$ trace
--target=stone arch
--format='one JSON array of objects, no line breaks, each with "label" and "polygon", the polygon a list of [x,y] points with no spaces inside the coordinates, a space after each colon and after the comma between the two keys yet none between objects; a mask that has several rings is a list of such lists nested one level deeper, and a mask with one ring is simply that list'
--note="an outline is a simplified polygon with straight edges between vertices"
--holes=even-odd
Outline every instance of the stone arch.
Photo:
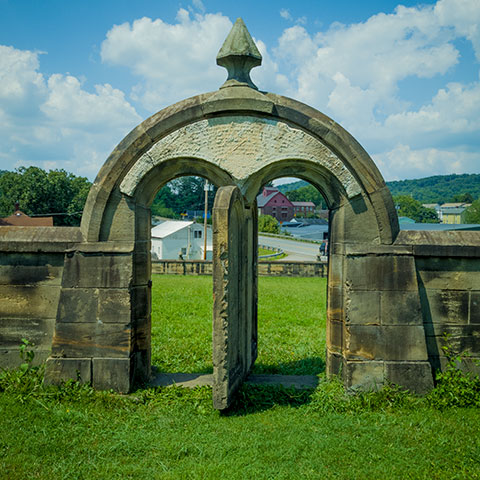
[{"label": "stone arch", "polygon": [[[322,191],[331,207],[330,246],[327,317],[327,374],[341,373],[346,386],[371,387],[387,381],[422,389],[433,384],[428,358],[413,246],[400,238],[398,220],[391,195],[377,167],[359,143],[337,123],[316,110],[295,100],[258,90],[249,77],[250,69],[261,64],[261,56],[242,20],[238,19],[217,56],[217,63],[228,69],[228,78],[220,90],[184,100],[157,113],[139,125],[120,142],[102,167],[90,191],[81,221],[81,240],[76,240],[66,252],[51,355],[47,362],[45,380],[50,383],[80,376],[98,388],[128,391],[137,379],[148,378],[150,371],[150,247],[149,243],[150,215],[149,206],[157,190],[166,182],[181,175],[194,174],[204,176],[234,196],[242,206],[249,233],[240,241],[249,245],[248,266],[250,272],[256,272],[255,196],[264,183],[276,177],[288,175],[304,178]],[[253,326],[255,321],[256,289],[252,286],[246,300]],[[228,234],[231,223],[243,221],[241,215],[225,216]],[[407,302],[405,308],[397,308],[401,302]]]},{"label": "stone arch", "polygon": [[[256,125],[279,127],[294,130],[296,139],[303,137],[327,152],[333,158],[323,160],[323,168],[330,167],[331,179],[335,177],[343,185],[348,197],[361,196],[375,226],[375,242],[381,244],[392,244],[398,233],[398,221],[391,196],[380,173],[371,159],[358,142],[334,121],[312,108],[291,99],[267,93],[261,93],[246,87],[232,87],[188,99],[165,109],[146,120],[135,129],[117,146],[100,171],[89,194],[82,219],[81,228],[85,241],[115,240],[108,230],[112,225],[112,210],[118,210],[123,200],[128,210],[132,210],[132,200],[136,204],[134,193],[140,183],[147,186],[148,180],[142,180],[141,171],[145,175],[153,175],[152,169],[159,171],[164,168],[152,161],[152,151],[164,162],[177,158],[179,171],[188,171],[186,159],[191,159],[189,166],[195,170],[209,172],[221,181],[238,185],[244,194],[250,195],[247,189],[262,177],[249,178],[258,170],[263,169],[263,173],[292,169],[296,165],[302,167],[320,157],[312,158],[313,152],[304,152],[311,158],[299,157],[295,150],[283,152],[275,159],[272,154],[267,165],[254,166],[242,172],[240,167],[227,159],[215,157],[220,149],[228,147],[220,141],[217,150],[212,153],[215,158],[205,158],[204,152],[180,151],[168,152],[190,132],[193,138],[201,138],[202,133],[218,130],[234,118],[244,125]],[[270,144],[272,150],[279,147],[274,138],[261,139],[264,146]],[[340,201],[340,196],[333,193],[342,189],[333,188],[329,196],[335,204]],[[327,175],[323,188],[328,189],[330,182]],[[257,131],[259,138],[265,133],[260,127]],[[289,162],[287,158],[295,158],[296,162]],[[348,188],[353,188],[353,193],[348,195]],[[172,171],[172,178],[179,175]],[[191,140],[190,146],[196,146]],[[278,167],[271,165],[278,162]]]},{"label": "stone arch", "polygon": [[[100,388],[111,388],[113,372],[122,372],[115,388],[126,391],[137,379],[148,377],[150,370],[150,204],[159,188],[168,181],[182,175],[201,175],[219,186],[233,185],[238,187],[248,203],[253,204],[260,186],[274,177],[293,175],[309,181],[323,192],[333,212],[331,230],[332,244],[329,268],[327,330],[327,373],[338,373],[346,363],[343,341],[346,332],[348,294],[345,281],[347,245],[391,245],[398,234],[398,221],[391,196],[379,171],[364,149],[341,127],[323,114],[299,102],[273,94],[259,92],[249,87],[235,86],[182,101],[157,113],[138,126],[117,146],[100,171],[89,193],[81,224],[83,243],[66,255],[64,276],[52,351],[52,368],[67,364],[65,357],[76,356],[92,364],[93,384]],[[61,320],[73,301],[98,305],[97,313],[100,323],[93,336],[88,332],[88,345],[67,354],[71,340],[77,333],[75,325]],[[97,345],[113,331],[121,333],[118,340],[125,348],[103,350]],[[91,268],[98,272],[78,284],[69,283],[69,278]],[[103,321],[105,303],[112,304],[113,320]]]}]

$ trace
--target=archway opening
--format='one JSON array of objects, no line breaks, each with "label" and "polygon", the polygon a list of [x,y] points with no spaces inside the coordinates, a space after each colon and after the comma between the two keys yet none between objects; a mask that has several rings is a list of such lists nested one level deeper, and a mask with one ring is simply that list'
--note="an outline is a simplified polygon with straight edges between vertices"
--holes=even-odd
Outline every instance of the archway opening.
[{"label": "archway opening", "polygon": [[262,185],[257,195],[259,252],[258,273],[258,354],[253,373],[291,375],[317,375],[325,372],[326,302],[328,261],[329,211],[324,195],[309,182],[295,178],[278,177]]},{"label": "archway opening", "polygon": [[157,192],[150,207],[152,216],[151,239],[152,285],[151,298],[152,312],[151,347],[153,372],[173,374],[203,374],[212,372],[212,283],[210,263],[212,256],[212,239],[211,216],[214,198],[217,187],[206,178],[198,176],[182,176],[169,181]]}]

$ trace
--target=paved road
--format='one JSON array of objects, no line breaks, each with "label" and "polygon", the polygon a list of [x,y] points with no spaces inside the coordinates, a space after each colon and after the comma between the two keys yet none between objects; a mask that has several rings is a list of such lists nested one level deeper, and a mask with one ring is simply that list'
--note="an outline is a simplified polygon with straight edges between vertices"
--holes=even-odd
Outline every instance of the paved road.
[{"label": "paved road", "polygon": [[295,241],[291,240],[285,240],[280,238],[270,237],[259,235],[259,244],[280,248],[288,255],[288,260],[311,261],[315,261],[319,251],[319,244],[315,244]]}]

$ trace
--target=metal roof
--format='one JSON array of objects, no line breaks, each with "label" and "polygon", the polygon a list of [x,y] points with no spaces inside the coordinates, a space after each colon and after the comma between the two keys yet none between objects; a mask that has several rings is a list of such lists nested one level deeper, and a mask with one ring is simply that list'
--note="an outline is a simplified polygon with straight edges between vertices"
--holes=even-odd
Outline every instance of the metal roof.
[{"label": "metal roof", "polygon": [[0,226],[53,226],[53,216],[39,217],[31,217],[18,209],[16,212],[8,217],[0,218]]},{"label": "metal roof", "polygon": [[278,191],[274,191],[274,192],[268,195],[269,196],[265,196],[262,194],[258,195],[257,198],[257,206],[260,208],[264,207],[271,199],[277,195],[281,195],[288,203],[288,204],[292,204],[292,203],[282,192]]},{"label": "metal roof", "polygon": [[307,202],[302,201],[298,202],[294,201],[290,203],[292,203],[295,206],[311,206],[315,207],[315,204],[313,202],[305,201]]},{"label": "metal roof", "polygon": [[152,228],[151,233],[151,238],[164,238],[191,225],[195,223],[192,221],[178,221],[170,220],[162,223]]}]

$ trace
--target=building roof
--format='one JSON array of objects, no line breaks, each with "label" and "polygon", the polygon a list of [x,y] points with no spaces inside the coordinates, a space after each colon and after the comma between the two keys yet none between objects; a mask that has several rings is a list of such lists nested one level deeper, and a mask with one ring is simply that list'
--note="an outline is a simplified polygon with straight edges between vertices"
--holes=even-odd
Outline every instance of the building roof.
[{"label": "building roof", "polygon": [[0,226],[53,226],[53,216],[43,217],[31,217],[19,210],[16,210],[14,214],[4,218],[0,218]]},{"label": "building roof", "polygon": [[451,214],[459,215],[463,213],[466,209],[465,207],[459,207],[455,208],[453,207],[449,207],[445,209],[442,209],[442,214],[445,215],[453,215]]},{"label": "building roof", "polygon": [[408,217],[404,216],[399,216],[401,217],[398,217],[399,222],[411,224],[417,223],[412,219]]},{"label": "building roof", "polygon": [[463,207],[461,208],[466,208],[472,204],[470,204],[462,202],[457,202],[455,203],[445,203],[440,206],[441,209],[448,208],[448,209],[453,208],[458,208]]},{"label": "building roof", "polygon": [[151,238],[164,238],[195,223],[192,221],[180,221],[168,220],[152,228],[151,233]]},{"label": "building roof", "polygon": [[261,208],[262,207],[263,207],[279,192],[274,192],[266,196],[264,196],[261,194],[257,196],[257,206]]},{"label": "building roof", "polygon": [[315,207],[315,204],[312,202],[298,202],[292,201],[294,202],[290,202],[295,206],[306,206]]},{"label": "building roof", "polygon": [[[260,209],[261,208],[267,205],[275,196],[279,195],[287,201],[289,205],[292,205],[292,202],[281,192],[278,189],[270,187],[265,189],[264,189],[263,193],[258,195],[257,198],[257,205]],[[267,195],[265,195],[265,193],[269,193],[267,192],[272,192]]]}]

